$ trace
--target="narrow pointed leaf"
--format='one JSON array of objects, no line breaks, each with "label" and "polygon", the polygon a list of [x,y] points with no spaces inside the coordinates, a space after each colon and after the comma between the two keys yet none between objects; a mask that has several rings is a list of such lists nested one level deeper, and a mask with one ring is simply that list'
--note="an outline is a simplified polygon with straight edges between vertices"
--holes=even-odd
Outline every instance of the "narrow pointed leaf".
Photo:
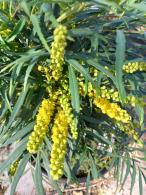
[{"label": "narrow pointed leaf", "polygon": [[15,193],[16,188],[19,181],[22,176],[26,166],[29,160],[30,156],[30,154],[25,154],[27,155],[24,155],[22,160],[21,160],[19,165],[14,176],[11,186],[11,190],[10,195],[14,195]]}]

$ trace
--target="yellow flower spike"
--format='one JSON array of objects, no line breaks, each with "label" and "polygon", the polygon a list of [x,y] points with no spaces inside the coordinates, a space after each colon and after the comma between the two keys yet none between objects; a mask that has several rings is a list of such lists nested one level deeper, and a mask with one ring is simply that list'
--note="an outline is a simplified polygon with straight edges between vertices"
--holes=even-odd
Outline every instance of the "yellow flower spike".
[{"label": "yellow flower spike", "polygon": [[20,160],[17,160],[10,166],[9,173],[11,176],[14,176],[19,164]]},{"label": "yellow flower spike", "polygon": [[33,132],[30,134],[28,143],[27,144],[27,149],[29,153],[36,153],[38,150],[44,139],[48,129],[48,126],[51,120],[51,118],[53,114],[55,108],[55,104],[56,98],[57,98],[55,94],[51,94],[53,95],[49,98],[51,99],[44,99],[41,104],[39,108],[38,113],[36,117],[36,124],[35,124]]},{"label": "yellow flower spike", "polygon": [[74,139],[77,139],[78,135],[78,133],[75,119],[73,114],[72,113],[72,108],[70,102],[70,96],[66,94],[62,94],[60,98],[60,104],[65,113],[66,116],[71,130],[72,136]]},{"label": "yellow flower spike", "polygon": [[49,69],[50,77],[47,76],[47,79],[49,79],[53,78],[54,80],[58,81],[61,76],[63,70],[64,58],[65,48],[67,44],[66,43],[67,28],[65,26],[61,25],[55,29],[53,35],[54,33],[54,41],[52,42],[50,55],[51,61],[51,65],[50,63]]},{"label": "yellow flower spike", "polygon": [[[53,143],[51,152],[51,156],[50,163],[51,161],[50,167],[51,171],[50,172],[51,177],[52,175],[53,180],[58,180],[63,174],[63,170],[64,160],[66,152],[66,148],[68,132],[68,121],[64,111],[60,109],[59,109],[57,114],[56,115],[54,120],[54,124],[52,130],[52,139]],[[63,136],[58,136],[58,135],[62,135]],[[65,139],[65,143],[64,141]]]},{"label": "yellow flower spike", "polygon": [[129,95],[128,97],[127,95],[126,102],[126,103],[130,103],[134,108],[136,106],[137,100],[135,97],[136,96]]},{"label": "yellow flower spike", "polygon": [[146,71],[146,62],[131,62],[129,63],[124,65],[123,67],[123,71],[125,71],[127,73],[133,73],[137,71]]},{"label": "yellow flower spike", "polygon": [[44,69],[42,65],[38,65],[38,71],[43,72]]},{"label": "yellow flower spike", "polygon": [[123,110],[122,107],[121,109],[119,105],[115,103],[111,103],[110,101],[105,98],[103,98],[99,96],[100,97],[95,97],[93,101],[94,104],[101,109],[102,112],[107,115],[111,118],[116,119],[114,120],[120,121],[124,123],[129,123],[131,119],[130,115],[128,114],[126,110]]},{"label": "yellow flower spike", "polygon": [[140,138],[139,134],[134,130],[131,124],[126,124],[126,125],[119,123],[117,123],[117,125],[121,131],[125,132],[128,136],[132,137],[139,145],[143,147],[143,142]]}]

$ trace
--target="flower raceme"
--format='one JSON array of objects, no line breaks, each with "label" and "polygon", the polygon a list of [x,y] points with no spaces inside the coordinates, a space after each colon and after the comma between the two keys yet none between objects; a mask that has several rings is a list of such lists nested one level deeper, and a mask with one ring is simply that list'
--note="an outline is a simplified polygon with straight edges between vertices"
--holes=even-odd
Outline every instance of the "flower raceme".
[{"label": "flower raceme", "polygon": [[[113,89],[114,88],[110,89],[105,86],[103,86],[100,88],[101,96],[101,97],[105,98],[110,100],[110,99],[116,102],[120,102],[119,92]],[[126,98],[125,102],[126,104],[130,104],[131,106],[135,107],[135,106],[137,102],[137,98],[136,100],[135,96],[132,95],[128,95]]]},{"label": "flower raceme", "polygon": [[72,108],[70,103],[70,99],[68,94],[62,94],[60,98],[60,104],[65,113],[66,116],[69,124],[72,135],[74,139],[77,139],[78,135],[78,133],[76,123],[74,116],[72,112]]},{"label": "flower raceme", "polygon": [[66,152],[67,139],[68,133],[68,122],[67,117],[65,113],[62,109],[59,109],[57,114],[56,115],[54,120],[54,124],[52,130],[52,139],[53,143],[51,152],[51,156],[50,163],[51,161],[50,168],[51,169],[50,173],[53,179],[54,180],[58,180],[63,174],[63,170],[64,160]]},{"label": "flower raceme", "polygon": [[65,48],[67,44],[66,42],[67,28],[65,26],[61,25],[57,27],[54,31],[54,41],[51,46],[51,56],[50,54],[51,61],[50,68],[52,71],[52,75],[50,76],[56,80],[58,80],[60,78],[63,68],[64,60],[64,56]]},{"label": "flower raceme", "polygon": [[127,73],[133,73],[137,71],[146,71],[146,62],[131,62],[127,64],[126,63],[123,67],[123,70]]},{"label": "flower raceme", "polygon": [[51,61],[49,68],[48,66],[44,67],[40,65],[38,66],[38,70],[44,73],[48,81],[50,81],[54,79],[56,81],[58,81],[62,74],[63,69],[64,59],[65,48],[67,44],[66,42],[67,28],[65,26],[61,25],[59,25],[54,31],[53,36],[54,34],[54,40],[51,45],[50,57]]},{"label": "flower raceme", "polygon": [[[115,102],[120,102],[119,92],[113,88],[110,88],[105,85],[104,85],[102,86],[101,86],[99,90],[100,90],[100,96],[103,98],[114,101]],[[137,105],[137,100],[135,96],[131,95],[128,95],[125,100],[126,105],[127,104],[129,104],[134,107],[135,107],[136,103]],[[92,97],[96,94],[96,90],[93,87],[90,81],[88,84],[88,94],[90,98],[94,98]],[[83,97],[85,94],[85,89],[84,82],[79,82],[80,88],[80,93]]]},{"label": "flower raceme", "polygon": [[126,110],[124,110],[121,108],[120,107],[117,103],[112,103],[108,100],[105,98],[103,98],[99,96],[100,97],[94,97],[93,102],[95,105],[96,106],[100,108],[103,113],[109,116],[109,117],[121,122],[125,123],[129,123],[131,119],[130,115],[128,114]]},{"label": "flower raceme", "polygon": [[19,164],[20,160],[17,160],[10,166],[9,173],[11,176],[14,176]]},{"label": "flower raceme", "polygon": [[141,140],[139,135],[138,134],[133,128],[131,124],[126,124],[126,125],[119,123],[117,123],[117,125],[121,131],[122,131],[127,134],[127,135],[131,137],[141,146],[143,146],[143,144],[142,140]]},{"label": "flower raceme", "polygon": [[49,98],[51,99],[44,99],[42,102],[37,115],[36,118],[36,123],[34,127],[34,129],[30,136],[29,135],[29,140],[27,144],[27,149],[29,152],[30,153],[36,153],[38,151],[39,147],[42,143],[44,138],[46,135],[48,128],[48,126],[51,120],[51,118],[53,114],[55,107],[55,102],[57,97],[56,94],[53,95]]}]

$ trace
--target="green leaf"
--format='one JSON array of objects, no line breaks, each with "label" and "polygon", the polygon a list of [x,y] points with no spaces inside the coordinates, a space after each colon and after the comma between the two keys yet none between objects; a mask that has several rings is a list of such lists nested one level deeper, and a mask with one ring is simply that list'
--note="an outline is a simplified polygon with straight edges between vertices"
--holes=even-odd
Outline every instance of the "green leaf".
[{"label": "green leaf", "polygon": [[121,171],[120,169],[121,174],[120,179],[120,186],[122,184],[123,174],[124,174],[125,162],[123,159],[121,165]]},{"label": "green leaf", "polygon": [[47,51],[50,53],[50,50],[48,45],[41,30],[38,19],[36,15],[31,15],[30,19],[31,19],[33,25],[35,30],[37,33],[40,39],[40,40]]},{"label": "green leaf", "polygon": [[15,130],[18,132],[14,133],[16,134],[10,137],[9,136],[9,140],[8,138],[7,141],[2,145],[5,146],[6,146],[13,143],[17,141],[23,137],[33,129],[35,122],[32,122],[23,128],[18,130],[19,129]]},{"label": "green leaf", "polygon": [[115,171],[116,184],[117,183],[116,189],[118,189],[120,176],[120,171],[121,163],[121,159],[119,158],[118,157],[115,161],[115,170],[114,168]]},{"label": "green leaf", "polygon": [[98,70],[99,70],[103,73],[107,75],[113,82],[116,86],[118,86],[117,83],[115,76],[112,76],[114,75],[110,73],[110,72],[97,62],[97,60],[94,60],[90,59],[85,61],[90,65],[94,67]]},{"label": "green leaf", "polygon": [[37,155],[35,170],[34,176],[34,180],[36,189],[37,195],[45,195],[45,194],[42,182],[43,181],[42,174],[41,166],[40,161],[40,154]]},{"label": "green leaf", "polygon": [[15,174],[12,182],[11,187],[10,195],[14,195],[15,193],[16,188],[19,181],[22,176],[28,161],[29,161],[30,155],[31,154],[26,154],[26,156],[25,154],[20,162]]},{"label": "green leaf", "polygon": [[80,28],[76,29],[73,29],[69,31],[69,34],[72,36],[78,36],[76,37],[81,36],[86,36],[93,35],[95,32],[89,28]]},{"label": "green leaf", "polygon": [[42,4],[42,9],[45,14],[45,17],[49,19],[48,20],[52,22],[52,25],[54,28],[58,26],[59,24],[56,19],[53,13],[52,7],[51,4],[45,3]]},{"label": "green leaf", "polygon": [[135,110],[138,115],[140,125],[142,125],[144,121],[144,107],[142,106],[136,105],[135,108]]},{"label": "green leaf", "polygon": [[29,87],[27,84],[27,87],[25,91],[22,91],[22,92],[19,97],[16,103],[9,119],[9,121],[5,128],[4,129],[3,134],[8,130],[13,122],[19,111],[24,102],[25,98],[26,95]]},{"label": "green leaf", "polygon": [[116,44],[116,59],[115,66],[116,78],[118,85],[119,94],[122,101],[123,103],[126,97],[126,94],[123,81],[123,71],[122,71],[125,59],[125,37],[123,31],[119,30],[117,31]]},{"label": "green leaf", "polygon": [[51,142],[46,136],[45,138],[45,142],[47,147],[50,152],[51,150]]},{"label": "green leaf", "polygon": [[143,188],[142,179],[142,175],[140,169],[139,170],[139,195],[143,195]]},{"label": "green leaf", "polygon": [[103,136],[98,133],[98,132],[94,130],[92,131],[87,131],[87,135],[91,135],[93,138],[94,139],[95,138],[101,141],[103,141],[103,143],[108,145],[112,145],[114,144]]},{"label": "green leaf", "polygon": [[20,33],[23,29],[25,25],[26,21],[25,18],[24,18],[20,19],[20,20],[17,24],[12,32],[9,36],[7,40],[7,42],[12,42]]},{"label": "green leaf", "polygon": [[136,166],[133,160],[133,166],[132,167],[133,171],[131,177],[131,184],[130,191],[130,195],[132,195],[133,188],[135,183],[136,175]]},{"label": "green leaf", "polygon": [[146,185],[146,178],[145,174],[141,171],[141,173],[143,177],[145,183]]},{"label": "green leaf", "polygon": [[26,148],[26,144],[28,140],[24,139],[23,140],[23,141],[19,143],[19,144],[16,149],[12,152],[4,162],[0,164],[0,173],[4,171],[6,170],[4,169],[8,169],[12,163],[18,159],[23,153]]},{"label": "green leaf", "polygon": [[94,82],[90,75],[82,65],[78,63],[79,62],[73,59],[69,59],[71,60],[67,60],[69,64],[73,66],[76,70],[85,76],[85,78],[86,78],[90,81],[91,81],[92,84],[94,84]]},{"label": "green leaf", "polygon": [[66,160],[64,162],[64,171],[66,172],[67,176],[67,182],[68,184],[71,180],[72,176],[70,168]]},{"label": "green leaf", "polygon": [[27,82],[30,74],[35,64],[36,63],[32,63],[32,64],[28,66],[26,72],[24,80],[24,90],[26,90]]},{"label": "green leaf", "polygon": [[145,15],[146,10],[146,6],[145,1],[140,2],[142,3],[134,3],[130,5],[130,7],[138,10],[141,12],[143,12]]},{"label": "green leaf", "polygon": [[89,170],[86,180],[86,187],[87,193],[88,193],[90,186],[90,180],[91,180],[90,176],[90,172]]},{"label": "green leaf", "polygon": [[25,0],[24,0],[20,3],[21,7],[22,9],[23,7],[23,9],[28,16],[30,16],[30,10],[28,6],[28,2],[27,4]]},{"label": "green leaf", "polygon": [[130,172],[131,165],[130,160],[126,160],[126,170],[124,178],[122,184],[123,187],[125,183]]},{"label": "green leaf", "polygon": [[73,110],[74,108],[75,113],[79,113],[80,111],[80,103],[79,92],[78,83],[75,73],[74,68],[71,66],[69,66],[69,82],[71,95]]},{"label": "green leaf", "polygon": [[89,157],[91,161],[91,171],[93,179],[97,179],[99,176],[99,172],[97,170],[96,165],[93,158],[91,154],[89,154]]},{"label": "green leaf", "polygon": [[12,111],[11,104],[10,103],[7,95],[7,91],[5,91],[5,101],[8,108],[11,113]]},{"label": "green leaf", "polygon": [[45,151],[41,151],[41,154],[43,161],[44,166],[46,171],[48,175],[49,181],[51,179],[50,174],[50,164],[48,158],[48,153]]}]

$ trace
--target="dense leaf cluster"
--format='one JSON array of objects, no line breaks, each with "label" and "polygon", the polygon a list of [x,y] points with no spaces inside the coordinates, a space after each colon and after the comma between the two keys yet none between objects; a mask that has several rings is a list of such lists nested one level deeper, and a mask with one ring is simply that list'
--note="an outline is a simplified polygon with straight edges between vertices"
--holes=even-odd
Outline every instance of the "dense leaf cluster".
[{"label": "dense leaf cluster", "polygon": [[[52,180],[49,167],[52,142],[51,138],[54,115],[48,128],[46,136],[38,150],[37,154],[29,154],[26,148],[27,147],[28,139],[32,132],[36,122],[36,116],[40,105],[43,99],[51,96],[50,92],[59,90],[69,99],[73,112],[71,118],[75,118],[78,131],[78,139],[74,140],[70,131],[68,137],[67,152],[64,164],[64,175],[67,179],[67,184],[72,181],[78,184],[78,177],[83,176],[87,176],[87,189],[89,184],[89,180],[99,178],[107,171],[113,169],[118,182],[122,187],[130,173],[132,178],[131,187],[131,194],[133,188],[138,166],[140,192],[142,195],[142,183],[146,181],[146,177],[143,172],[143,167],[137,164],[138,157],[134,155],[136,151],[141,150],[144,155],[143,160],[146,160],[144,149],[145,142],[139,141],[145,131],[144,114],[144,103],[146,84],[146,72],[139,70],[131,74],[123,71],[123,65],[132,63],[145,62],[146,45],[145,34],[145,2],[136,0],[129,1],[123,0],[111,1],[113,0],[93,0],[89,1],[81,0],[77,1],[73,0],[4,0],[0,2],[0,102],[0,147],[15,143],[16,148],[10,155],[6,161],[0,165],[0,172],[7,170],[19,159],[19,164],[15,173],[12,179],[12,185],[11,194],[14,194],[16,186],[28,162],[35,166],[34,175],[34,179],[37,191],[40,195],[44,194],[42,183],[42,173],[48,174],[51,185],[61,193],[60,189],[57,182]],[[66,39],[66,45],[61,64],[61,75],[57,81],[52,80],[47,80],[45,73],[40,72],[38,67],[43,67],[43,70],[47,69],[51,63],[51,51],[54,38],[53,32],[61,23],[68,32]],[[113,118],[106,114],[106,108],[103,114],[101,104],[100,109],[94,105],[93,95],[102,98],[101,90],[103,86],[112,92],[112,90],[118,92],[118,100],[112,99],[108,100],[112,105],[116,104],[123,110],[131,116],[130,128],[124,127]],[[137,101],[131,104],[126,99],[130,96]],[[141,148],[133,145],[137,141]],[[55,63],[55,51],[53,51],[53,59]]]}]

